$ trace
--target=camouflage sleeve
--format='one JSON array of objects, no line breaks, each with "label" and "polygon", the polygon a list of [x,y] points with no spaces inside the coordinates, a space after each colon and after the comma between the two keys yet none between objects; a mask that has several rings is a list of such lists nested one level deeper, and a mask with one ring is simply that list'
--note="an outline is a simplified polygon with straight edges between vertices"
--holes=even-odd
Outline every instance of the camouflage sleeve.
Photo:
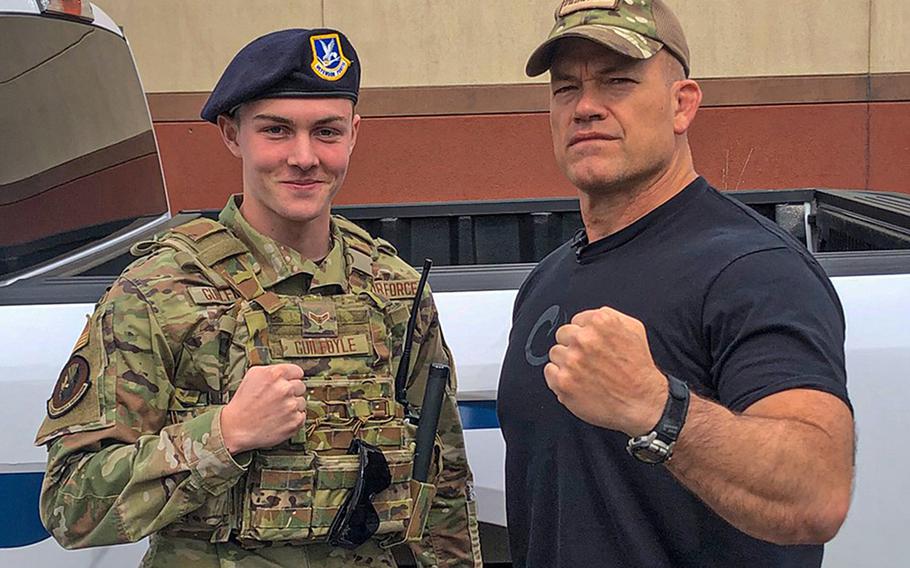
[{"label": "camouflage sleeve", "polygon": [[472,474],[467,459],[462,427],[455,397],[456,381],[454,359],[445,343],[432,298],[429,294],[422,305],[419,331],[422,339],[411,376],[408,398],[412,404],[421,404],[427,376],[431,363],[447,363],[452,369],[451,380],[444,399],[438,430],[442,446],[442,469],[436,480],[437,492],[431,508],[424,536],[421,542],[410,546],[419,565],[425,567],[482,567],[482,562]]},{"label": "camouflage sleeve", "polygon": [[220,430],[220,409],[204,410],[182,423],[165,426],[173,387],[170,380],[175,360],[152,306],[133,283],[121,277],[93,314],[48,402],[48,415],[39,431],[36,443],[49,445],[48,463],[41,494],[40,513],[45,525],[62,547],[75,548],[137,541],[201,506],[209,495],[219,495],[235,484],[245,470],[227,453]]}]

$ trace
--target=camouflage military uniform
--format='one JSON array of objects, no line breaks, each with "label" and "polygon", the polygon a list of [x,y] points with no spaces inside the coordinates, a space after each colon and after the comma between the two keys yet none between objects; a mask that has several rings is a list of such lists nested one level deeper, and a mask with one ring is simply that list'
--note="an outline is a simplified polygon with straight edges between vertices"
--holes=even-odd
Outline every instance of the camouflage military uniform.
[{"label": "camouflage military uniform", "polygon": [[[228,532],[216,530],[195,536],[179,527],[209,522],[219,508],[236,505],[236,488],[244,484],[257,452],[231,456],[225,448],[219,420],[223,400],[199,400],[202,395],[214,399],[234,393],[251,361],[230,344],[238,297],[212,271],[197,270],[192,255],[170,247],[147,244],[151,252],[126,269],[95,309],[48,404],[49,415],[38,434],[37,444],[49,444],[47,472],[42,490],[41,515],[46,526],[63,546],[71,548],[132,542],[152,534],[143,566],[394,566],[394,560],[376,537],[352,552],[319,542],[244,547]],[[454,396],[454,379],[445,399],[439,428],[443,467],[436,480],[437,488],[423,540],[410,546],[422,566],[480,566],[480,552],[469,468]],[[263,290],[286,296],[323,295],[327,298],[350,291],[351,264],[358,261],[338,225],[353,230],[348,222],[333,217],[331,252],[318,265],[255,231],[240,215],[237,198],[230,200],[219,219],[249,250],[250,267]],[[419,405],[430,363],[451,361],[429,291],[422,300],[416,329],[408,398]],[[371,267],[377,299],[408,306],[404,292],[413,292],[416,272],[396,256],[392,246],[380,241]],[[386,359],[396,365],[401,350],[404,325],[391,328]],[[382,342],[373,342],[371,356],[381,356]],[[330,325],[333,320],[324,318],[312,325]]]}]

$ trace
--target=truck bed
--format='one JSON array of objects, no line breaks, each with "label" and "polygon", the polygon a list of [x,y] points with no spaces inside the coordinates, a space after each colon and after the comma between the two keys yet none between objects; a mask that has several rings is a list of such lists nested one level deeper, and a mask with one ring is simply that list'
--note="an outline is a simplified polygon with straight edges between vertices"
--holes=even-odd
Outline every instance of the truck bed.
[{"label": "truck bed", "polygon": [[[746,191],[733,195],[783,227],[811,249],[832,278],[846,311],[848,382],[858,421],[857,481],[853,508],[841,533],[827,548],[825,568],[842,568],[863,565],[872,557],[878,567],[904,566],[898,538],[910,527],[910,520],[898,495],[910,494],[910,479],[904,473],[910,462],[881,467],[901,458],[893,450],[893,435],[910,427],[902,402],[910,396],[910,384],[899,379],[899,370],[910,367],[910,228],[910,197],[899,195],[808,189],[788,191]],[[485,555],[489,561],[507,561],[503,468],[504,447],[494,409],[499,369],[507,343],[512,305],[518,287],[537,261],[574,234],[581,225],[577,200],[548,200],[353,207],[338,207],[337,211],[396,244],[405,258],[418,267],[426,256],[437,262],[430,276],[447,339],[455,355],[459,380],[458,395],[470,460],[475,476]],[[6,438],[0,461],[0,476],[17,488],[24,518],[36,523],[37,489],[44,463],[44,449],[31,447],[31,437],[43,415],[44,402],[92,305],[132,257],[128,253],[129,242],[152,236],[148,234],[136,233],[118,245],[61,265],[36,278],[25,279],[0,288],[0,360],[4,368],[0,381],[6,397],[0,417],[0,431],[20,433]],[[17,558],[56,558],[63,553],[37,526],[34,545],[0,550],[0,565],[17,565]],[[79,556],[110,567],[141,555],[142,545],[81,552]],[[182,213],[166,223],[170,227],[200,215],[217,216],[215,211]]]}]

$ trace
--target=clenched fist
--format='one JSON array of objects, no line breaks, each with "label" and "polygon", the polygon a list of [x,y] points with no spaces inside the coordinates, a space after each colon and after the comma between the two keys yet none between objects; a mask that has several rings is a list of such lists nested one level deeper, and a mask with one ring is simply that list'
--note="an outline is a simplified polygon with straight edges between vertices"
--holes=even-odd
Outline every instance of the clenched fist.
[{"label": "clenched fist", "polygon": [[254,449],[271,447],[290,438],[303,426],[306,418],[306,387],[303,380],[304,373],[300,367],[290,364],[277,364],[265,366],[256,366],[249,369],[242,380],[238,389],[221,413],[221,428],[226,447],[232,455]]},{"label": "clenched fist", "polygon": [[640,321],[608,307],[578,313],[569,324],[561,326],[556,333],[556,343],[549,351],[550,362],[543,369],[548,386],[556,395],[561,403],[579,418],[593,425],[624,432],[631,436],[643,435],[650,431],[660,419],[668,394],[667,380],[655,365],[651,355],[644,326]]}]

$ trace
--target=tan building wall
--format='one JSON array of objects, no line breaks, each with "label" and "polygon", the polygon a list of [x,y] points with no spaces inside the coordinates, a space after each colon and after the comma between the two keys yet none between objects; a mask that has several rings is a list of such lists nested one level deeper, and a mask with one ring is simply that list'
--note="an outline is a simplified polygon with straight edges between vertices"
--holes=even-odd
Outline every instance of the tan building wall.
[{"label": "tan building wall", "polygon": [[[96,0],[123,27],[133,46],[147,92],[189,92],[210,90],[229,59],[244,44],[265,32],[288,27],[336,27],[348,34],[364,59],[364,87],[526,83],[523,68],[528,54],[551,27],[555,0],[218,0]],[[686,27],[693,58],[693,75],[700,78],[883,73],[910,71],[910,3],[906,0],[795,0],[780,2],[755,2],[735,0],[669,0]]]},{"label": "tan building wall", "polygon": [[871,21],[872,36],[871,41],[871,73],[879,73],[910,72],[910,14],[910,0],[872,0]]},{"label": "tan building wall", "polygon": [[107,12],[122,28],[131,45],[146,92],[187,92],[211,90],[230,58],[250,40],[271,31],[288,27],[322,26],[322,0],[101,0],[94,2]]},{"label": "tan building wall", "polygon": [[[149,98],[173,209],[220,207],[228,193],[240,191],[239,163],[222,146],[216,130],[198,119],[199,110],[229,59],[247,42],[269,31],[291,27],[334,27],[344,30],[357,48],[365,66],[359,113],[366,117],[340,203],[500,199],[569,195],[575,192],[553,164],[546,117],[548,90],[545,76],[531,81],[522,73],[527,56],[551,28],[554,0],[95,0],[126,30]],[[788,1],[700,0],[667,0],[684,22],[692,54],[693,77],[700,79],[706,98],[690,136],[697,169],[719,187],[726,189],[816,187],[865,188],[910,192],[910,42],[910,0],[792,0]]]}]

